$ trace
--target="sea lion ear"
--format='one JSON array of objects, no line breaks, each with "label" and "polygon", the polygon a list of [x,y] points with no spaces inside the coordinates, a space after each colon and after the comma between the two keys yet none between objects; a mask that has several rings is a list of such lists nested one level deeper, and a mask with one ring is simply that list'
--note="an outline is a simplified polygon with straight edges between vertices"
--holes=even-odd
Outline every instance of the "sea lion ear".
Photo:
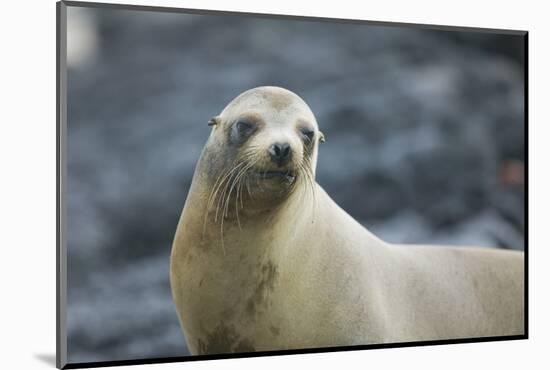
[{"label": "sea lion ear", "polygon": [[320,134],[319,139],[320,143],[324,143],[326,140],[325,136],[323,132],[319,131]]},{"label": "sea lion ear", "polygon": [[212,117],[208,122],[208,126],[215,126],[219,124],[220,120],[219,116],[214,116],[216,117]]}]

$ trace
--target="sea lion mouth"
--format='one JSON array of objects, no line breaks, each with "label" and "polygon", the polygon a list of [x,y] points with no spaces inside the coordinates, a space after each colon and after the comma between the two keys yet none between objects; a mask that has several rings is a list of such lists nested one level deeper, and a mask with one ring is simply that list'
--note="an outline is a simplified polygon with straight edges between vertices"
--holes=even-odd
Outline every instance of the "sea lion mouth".
[{"label": "sea lion mouth", "polygon": [[254,172],[255,177],[260,180],[277,179],[281,179],[289,181],[293,181],[295,179],[296,175],[293,171],[288,170],[284,171],[275,171],[277,170],[269,171],[265,171],[259,170]]}]

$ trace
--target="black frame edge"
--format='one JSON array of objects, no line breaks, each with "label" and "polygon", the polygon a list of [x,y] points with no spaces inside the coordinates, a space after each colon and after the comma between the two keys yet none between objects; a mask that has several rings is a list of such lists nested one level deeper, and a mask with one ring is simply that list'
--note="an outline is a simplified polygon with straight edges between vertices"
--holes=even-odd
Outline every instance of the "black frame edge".
[{"label": "black frame edge", "polygon": [[459,344],[465,344],[528,339],[526,335],[517,335],[515,336],[509,336],[487,337],[441,340],[380,344],[319,348],[273,351],[242,353],[234,353],[210,355],[183,356],[179,357],[154,358],[110,361],[77,363],[71,363],[66,365],[63,369],[72,369],[101,367],[122,366],[167,363],[184,362],[214,360],[261,357],[272,356],[310,354],[336,352],[398,348]]},{"label": "black frame edge", "polygon": [[452,31],[475,32],[496,33],[512,35],[522,35],[526,33],[526,30],[501,29],[497,29],[477,27],[466,27],[428,24],[400,22],[375,21],[370,20],[343,18],[338,18],[284,14],[260,13],[210,9],[183,8],[163,6],[143,5],[94,2],[89,2],[66,0],[61,1],[68,6],[94,8],[116,9],[120,10],[160,12],[171,13],[179,13],[207,15],[251,16],[259,18],[295,20],[322,22],[334,22],[358,24],[366,24],[382,26],[407,27],[422,29],[434,29],[444,31]]},{"label": "black frame edge", "polygon": [[529,338],[529,32],[525,32],[523,49],[524,57],[523,67],[524,77],[523,76],[524,89],[523,96],[524,100],[523,107],[524,111],[523,134],[525,156],[524,163],[524,199],[523,197],[524,205],[525,234],[524,237],[524,261],[525,265],[524,272],[525,275],[523,281],[525,289],[524,308],[525,321],[524,326],[524,330],[526,338]]},{"label": "black frame edge", "polygon": [[64,168],[65,147],[66,107],[67,109],[66,92],[67,73],[66,62],[67,34],[67,6],[62,0],[56,3],[56,367],[60,369],[67,365],[66,301],[67,296],[66,285],[67,287],[66,261],[65,234],[64,229],[65,217],[63,197],[64,189],[63,178],[66,172]]}]

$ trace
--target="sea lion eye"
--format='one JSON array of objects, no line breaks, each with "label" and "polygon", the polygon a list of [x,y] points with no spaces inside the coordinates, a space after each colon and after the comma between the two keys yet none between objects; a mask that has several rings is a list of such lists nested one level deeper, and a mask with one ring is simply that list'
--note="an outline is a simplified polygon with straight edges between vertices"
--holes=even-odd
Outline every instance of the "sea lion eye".
[{"label": "sea lion eye", "polygon": [[312,129],[308,128],[301,128],[300,131],[304,139],[308,141],[312,141],[314,136],[314,132]]},{"label": "sea lion eye", "polygon": [[254,126],[250,123],[246,121],[238,121],[236,124],[236,128],[239,133],[244,133],[248,132],[252,130]]},{"label": "sea lion eye", "polygon": [[235,143],[241,143],[253,134],[256,129],[256,125],[246,120],[238,120],[232,127],[231,133],[231,137],[232,137]]}]

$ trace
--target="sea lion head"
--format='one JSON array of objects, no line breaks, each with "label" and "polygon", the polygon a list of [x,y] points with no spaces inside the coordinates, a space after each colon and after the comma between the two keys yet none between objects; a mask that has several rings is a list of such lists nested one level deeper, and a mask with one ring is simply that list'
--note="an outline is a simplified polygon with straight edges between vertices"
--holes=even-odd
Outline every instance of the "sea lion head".
[{"label": "sea lion head", "polygon": [[324,135],[320,132],[314,115],[306,103],[296,94],[280,87],[264,86],[245,91],[229,103],[220,114],[212,118],[209,122],[213,129],[205,149],[205,156],[209,183],[214,193],[219,193],[221,188],[226,197],[240,197],[240,201],[250,203],[254,206],[264,206],[279,202],[299,187],[313,185],[319,143],[324,141]]}]

